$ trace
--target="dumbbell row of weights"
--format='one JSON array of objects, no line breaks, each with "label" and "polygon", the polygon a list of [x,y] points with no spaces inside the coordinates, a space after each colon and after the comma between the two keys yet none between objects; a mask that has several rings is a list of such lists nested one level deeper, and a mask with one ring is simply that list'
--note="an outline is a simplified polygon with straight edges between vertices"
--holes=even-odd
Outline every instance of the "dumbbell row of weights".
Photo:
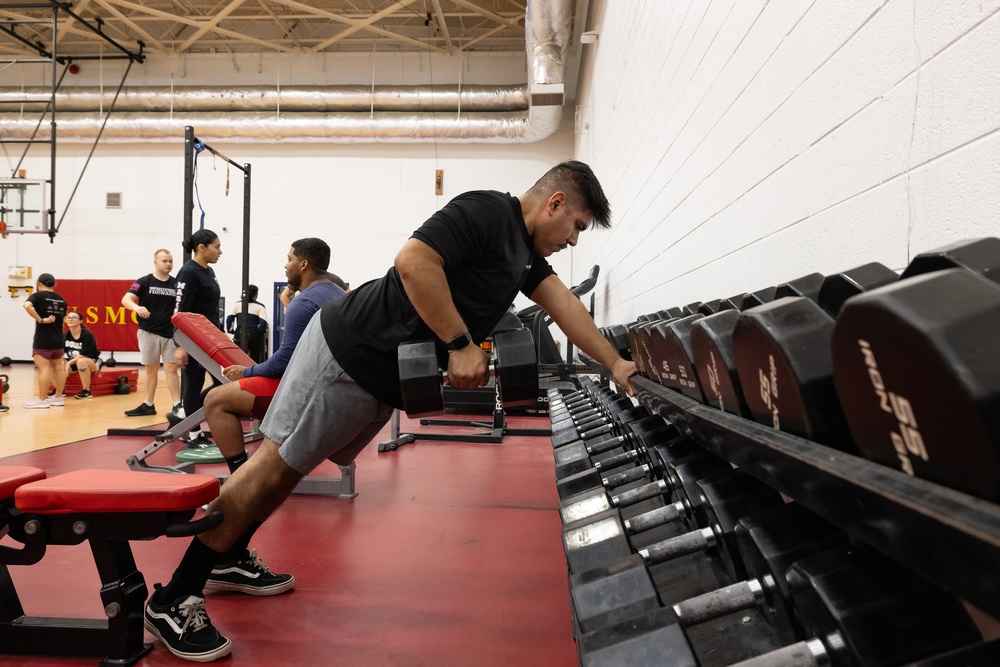
[{"label": "dumbbell row of weights", "polygon": [[[973,646],[982,638],[960,602],[864,545],[848,544],[796,560],[781,577],[787,590],[785,603],[791,616],[787,620],[774,617],[774,623],[788,623],[784,632],[794,634],[794,640],[774,650],[731,665],[738,667],[900,665],[962,647]],[[581,664],[585,667],[627,665],[695,667],[710,659],[712,647],[693,646],[674,609],[684,603],[646,611],[584,634],[577,638]],[[726,636],[727,644],[737,643],[738,637]]]},{"label": "dumbbell row of weights", "polygon": [[[658,597],[642,561],[633,554],[617,561],[608,568],[590,568],[571,576],[574,611],[582,633],[599,634],[596,628],[633,613],[642,613],[659,604]],[[775,620],[783,644],[794,640],[790,627],[795,623],[794,618],[778,612],[790,596],[784,579],[774,575],[782,568],[759,555],[756,559],[744,555],[727,564],[732,574],[739,574],[741,563],[748,578],[725,589],[710,592],[702,596],[673,604],[670,609],[678,623],[686,627],[755,605],[768,606],[767,618]],[[809,536],[796,535],[794,531],[771,531],[773,539],[784,546],[778,550],[792,560],[845,541],[847,536],[795,505],[783,505],[772,490],[768,489],[763,494],[773,494],[763,505],[774,505],[774,509],[753,514],[741,523],[752,526],[747,530],[760,534],[753,521],[761,523],[799,520],[799,531],[813,529]],[[726,507],[729,502],[719,502],[719,494],[713,485],[719,483],[709,479],[703,482],[709,492],[701,494],[702,499],[709,498],[708,523],[715,526],[711,534],[720,536],[723,544],[730,543],[722,552],[732,559],[735,548],[732,543],[743,544],[737,536],[739,526],[728,532],[722,528],[733,520],[717,518],[715,506]],[[749,479],[744,474],[733,471],[721,474],[723,486],[739,486],[733,480]],[[776,664],[777,654],[770,654],[758,664]],[[822,642],[814,642],[814,650],[820,654],[826,650]],[[802,646],[786,649],[783,653],[793,653]],[[593,497],[600,497],[601,489],[594,489]],[[580,503],[575,499],[560,509]],[[671,549],[660,547],[660,556]],[[591,657],[582,655],[585,665]],[[648,548],[655,555],[657,548]],[[677,538],[666,542],[678,543]]]},{"label": "dumbbell row of weights", "polygon": [[[805,632],[794,632],[795,618],[779,613],[790,596],[784,578],[775,575],[783,570],[782,565],[846,542],[846,536],[796,505],[784,505],[773,498],[764,505],[775,503],[772,509],[754,513],[733,532],[754,535],[752,547],[741,546],[740,562],[747,578],[736,585],[670,605],[673,622],[686,627],[757,605],[767,606],[767,617],[775,622],[777,635],[784,644],[794,641]],[[660,605],[659,596],[641,560],[633,555],[616,560],[608,566],[587,569],[570,577],[575,615],[581,632],[581,647],[593,644],[601,636],[604,625],[618,621],[634,613],[645,613]],[[961,613],[957,622],[953,618],[948,631],[958,637],[944,642],[929,643],[929,653],[975,640],[971,622]],[[718,502],[719,494],[712,491],[712,480],[707,480],[710,516],[715,513],[714,507],[728,504]],[[760,664],[777,664],[778,655],[769,654]],[[592,657],[585,650],[580,653],[583,664],[591,664]],[[818,652],[832,651],[819,642],[814,649]],[[728,476],[737,480],[746,478],[740,473],[734,472]],[[747,540],[736,537],[737,544],[745,544]],[[600,652],[617,650],[608,645]],[[715,518],[717,526],[727,521]],[[736,566],[729,567],[735,573],[740,571]],[[938,604],[938,597],[928,604]],[[783,651],[795,653],[794,647]],[[790,530],[789,523],[798,524]],[[744,555],[748,550],[756,555]]]},{"label": "dumbbell row of weights", "polygon": [[896,467],[902,471],[994,501],[1000,500],[1000,423],[994,418],[1000,408],[1000,359],[991,346],[1000,334],[1000,239],[986,238],[954,244],[915,256],[900,276],[880,264],[870,264],[830,276],[811,274],[777,287],[701,304],[695,314],[678,308],[645,316],[626,327],[631,355],[643,375],[711,406],[773,426],[780,430]]}]

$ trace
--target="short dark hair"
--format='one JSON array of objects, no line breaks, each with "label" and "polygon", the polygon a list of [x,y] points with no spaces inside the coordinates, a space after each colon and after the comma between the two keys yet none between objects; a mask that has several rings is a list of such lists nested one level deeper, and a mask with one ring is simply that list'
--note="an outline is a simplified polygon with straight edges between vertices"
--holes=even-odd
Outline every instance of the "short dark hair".
[{"label": "short dark hair", "polygon": [[582,162],[572,160],[563,162],[552,168],[538,180],[532,188],[539,194],[549,196],[556,191],[567,191],[568,196],[581,198],[583,205],[593,216],[595,225],[608,229],[611,225],[611,215],[610,206],[602,187],[596,176],[588,165]]},{"label": "short dark hair", "polygon": [[249,284],[246,290],[246,295],[248,300],[256,299],[259,293],[259,288],[255,285]]},{"label": "short dark hair", "polygon": [[216,233],[208,229],[199,229],[192,234],[189,239],[183,242],[182,246],[185,251],[191,253],[195,253],[199,245],[203,245],[207,246],[211,244],[219,238]]},{"label": "short dark hair", "polygon": [[298,258],[308,261],[313,271],[320,275],[327,270],[329,265],[331,254],[330,248],[327,243],[318,238],[312,237],[295,240],[291,245],[291,247]]}]

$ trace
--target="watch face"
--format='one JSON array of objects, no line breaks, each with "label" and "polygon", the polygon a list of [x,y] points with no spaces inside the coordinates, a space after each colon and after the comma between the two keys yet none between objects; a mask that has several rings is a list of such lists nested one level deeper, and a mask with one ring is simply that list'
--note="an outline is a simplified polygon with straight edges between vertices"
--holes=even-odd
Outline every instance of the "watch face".
[{"label": "watch face", "polygon": [[460,350],[467,346],[471,343],[471,336],[467,333],[463,333],[452,339],[446,346],[447,349],[452,350]]}]

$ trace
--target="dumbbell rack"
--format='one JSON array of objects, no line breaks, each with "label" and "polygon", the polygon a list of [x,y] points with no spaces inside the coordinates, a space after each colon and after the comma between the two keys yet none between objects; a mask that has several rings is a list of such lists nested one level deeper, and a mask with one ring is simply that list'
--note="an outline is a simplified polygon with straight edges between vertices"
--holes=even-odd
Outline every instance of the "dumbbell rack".
[{"label": "dumbbell rack", "polygon": [[[849,533],[853,538],[872,547],[1000,621],[1000,506],[905,474],[884,466],[701,404],[638,374],[631,379],[638,401],[650,411],[666,419],[710,451],[726,459]],[[612,379],[608,371],[598,363],[581,355],[585,362],[606,381]]]}]

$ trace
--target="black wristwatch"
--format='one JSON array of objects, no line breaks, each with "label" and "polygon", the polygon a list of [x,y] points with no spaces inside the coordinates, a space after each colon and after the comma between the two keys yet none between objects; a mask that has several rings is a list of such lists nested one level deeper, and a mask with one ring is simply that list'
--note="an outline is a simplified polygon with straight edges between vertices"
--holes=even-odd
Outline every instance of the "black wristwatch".
[{"label": "black wristwatch", "polygon": [[444,345],[445,349],[450,351],[463,349],[473,342],[470,332],[465,332],[456,336],[449,342]]}]

